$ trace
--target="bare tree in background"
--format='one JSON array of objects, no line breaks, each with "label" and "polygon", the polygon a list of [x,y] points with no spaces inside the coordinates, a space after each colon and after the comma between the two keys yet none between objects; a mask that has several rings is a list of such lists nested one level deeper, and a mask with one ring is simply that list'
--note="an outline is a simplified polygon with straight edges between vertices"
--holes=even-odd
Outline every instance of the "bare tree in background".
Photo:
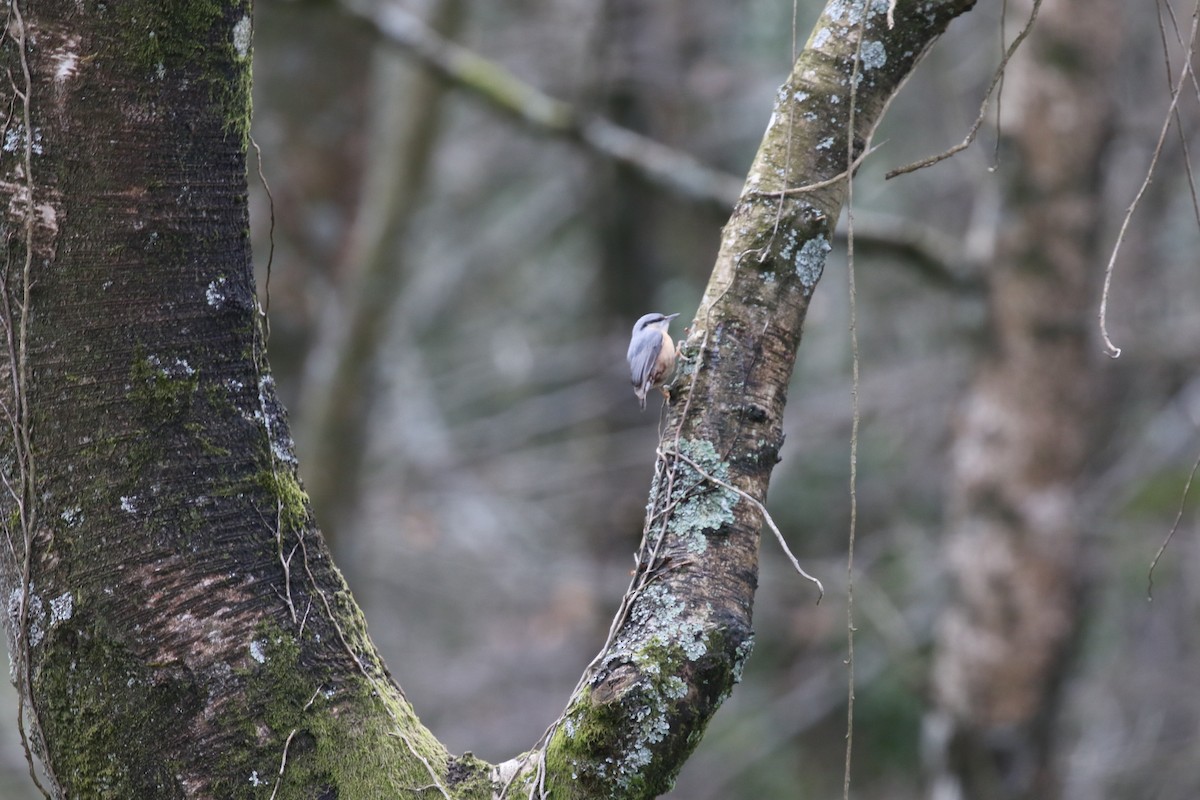
[{"label": "bare tree in background", "polygon": [[939,624],[932,676],[934,708],[925,725],[931,752],[931,797],[938,799],[1054,798],[1057,791],[1054,738],[1063,672],[1081,621],[1079,605],[1083,568],[1082,538],[1088,524],[1080,508],[1084,466],[1094,449],[1099,347],[1092,322],[1106,238],[1100,235],[1104,209],[1100,183],[1114,122],[1113,81],[1122,43],[1121,4],[1046,0],[1029,39],[1029,53],[1008,68],[999,158],[1006,189],[994,257],[985,274],[990,326],[984,357],[966,397],[955,430],[947,516],[946,556],[956,591]]}]

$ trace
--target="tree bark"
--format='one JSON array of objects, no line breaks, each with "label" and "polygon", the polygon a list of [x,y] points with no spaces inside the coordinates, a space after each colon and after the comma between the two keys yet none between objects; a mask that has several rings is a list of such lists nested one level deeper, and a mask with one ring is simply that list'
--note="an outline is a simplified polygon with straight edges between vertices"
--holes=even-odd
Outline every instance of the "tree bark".
[{"label": "tree bark", "polygon": [[932,758],[932,798],[1050,798],[1057,794],[1052,736],[1061,675],[1079,617],[1081,538],[1086,523],[1080,517],[1077,492],[1089,447],[1099,345],[1091,336],[1103,205],[1099,183],[1115,113],[1110,91],[1120,40],[1120,4],[1046,0],[1028,42],[1028,54],[1012,64],[1007,77],[1000,169],[1009,181],[997,251],[985,278],[990,312],[989,348],[963,403],[953,449],[948,504],[947,560],[956,592],[939,625],[932,678],[934,709],[927,721]]},{"label": "tree bark", "polygon": [[686,362],[673,388],[637,573],[608,640],[540,751],[494,770],[468,755],[455,759],[422,727],[368,639],[362,617],[316,529],[268,366],[250,265],[245,172],[250,76],[250,9],[247,2],[101,4],[43,0],[24,8],[12,0],[3,56],[15,82],[0,87],[7,118],[0,192],[5,200],[3,448],[5,547],[0,547],[0,587],[10,599],[8,626],[30,739],[50,779],[49,795],[79,797],[393,797],[408,793],[483,798],[515,776],[524,797],[536,778],[556,797],[650,797],[665,791],[738,678],[749,648],[760,517],[757,509],[782,444],[781,414],[803,322],[845,195],[848,157],[862,151],[889,100],[925,50],[973,0],[898,4],[894,29],[885,22],[887,2],[831,2],[780,94],[762,147],[725,234],[712,280],[683,349]]},{"label": "tree bark", "polygon": [[32,144],[4,152],[5,322],[9,336],[3,398],[6,415],[4,479],[12,491],[4,499],[3,591],[10,599],[9,630],[29,728],[57,796],[75,797],[267,797],[287,761],[278,797],[379,797],[432,782],[422,758],[445,777],[451,760],[418,722],[365,635],[364,623],[314,526],[266,359],[251,272],[245,169],[250,103],[250,7],[246,2],[78,4],[41,0],[12,8],[4,56],[12,75],[29,73],[29,86],[2,84],[3,107],[18,109],[8,121],[6,141]]}]

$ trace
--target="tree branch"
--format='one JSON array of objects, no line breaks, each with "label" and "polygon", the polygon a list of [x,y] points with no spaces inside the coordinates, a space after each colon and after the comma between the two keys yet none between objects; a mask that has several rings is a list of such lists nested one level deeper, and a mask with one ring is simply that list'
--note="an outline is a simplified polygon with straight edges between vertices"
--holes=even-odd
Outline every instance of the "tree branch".
[{"label": "tree branch", "polygon": [[402,49],[444,79],[451,81],[494,109],[542,133],[565,138],[632,169],[649,182],[690,199],[729,209],[739,196],[741,181],[735,176],[707,167],[695,158],[595,115],[590,115],[523,82],[504,67],[442,37],[413,14],[396,4],[363,4],[347,2],[347,10],[370,25],[387,43]]},{"label": "tree branch", "polygon": [[[890,28],[886,5],[831,3],[780,92],[765,136],[725,232],[708,288],[682,347],[683,361],[670,400],[658,451],[684,457],[659,459],[648,503],[644,541],[633,581],[603,652],[595,659],[543,746],[546,783],[566,797],[650,797],[667,790],[710,718],[738,680],[751,647],[750,613],[755,591],[762,502],[783,441],[782,421],[786,393],[809,300],[820,276],[846,192],[846,176],[832,181],[863,152],[891,97],[951,19],[971,8],[974,0],[947,0],[895,8],[895,26]],[[845,92],[857,62],[859,76],[851,135]]]}]

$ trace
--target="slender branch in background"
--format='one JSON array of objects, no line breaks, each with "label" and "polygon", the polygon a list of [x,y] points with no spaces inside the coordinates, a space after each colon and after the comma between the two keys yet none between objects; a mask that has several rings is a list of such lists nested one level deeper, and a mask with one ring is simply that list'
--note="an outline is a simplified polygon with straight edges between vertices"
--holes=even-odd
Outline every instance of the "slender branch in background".
[{"label": "slender branch in background", "polygon": [[[1168,90],[1172,91],[1171,78],[1173,72],[1163,16],[1164,4],[1171,21],[1171,27],[1178,45],[1185,46],[1181,33],[1178,20],[1171,5],[1158,0],[1156,4],[1158,13],[1158,23],[1165,64],[1165,76],[1167,80]],[[1197,196],[1194,173],[1190,159],[1190,153],[1187,141],[1187,130],[1176,107],[1175,116],[1177,129],[1193,210],[1198,226],[1200,226],[1200,200]],[[1184,62],[1188,67],[1187,71],[1198,100],[1200,102],[1200,86],[1194,70],[1190,66],[1190,50]]]},{"label": "slender branch in background", "polygon": [[[456,84],[496,110],[547,135],[563,137],[636,171],[644,179],[687,198],[728,209],[736,202],[742,187],[742,178],[708,167],[690,156],[602,118],[583,114],[570,104],[550,96],[520,80],[502,66],[444,38],[411,13],[399,7],[359,8],[349,3],[346,8],[371,25],[382,38],[410,54],[441,77]],[[876,226],[873,217],[857,221],[856,237],[860,245],[881,248],[895,248],[914,257],[917,271],[940,286],[972,290],[978,285],[968,278],[956,277],[948,265],[955,261],[928,236],[918,237],[910,232],[901,233],[900,226],[884,222]],[[761,195],[787,196],[819,190],[845,178],[844,172],[828,180]],[[857,167],[876,147],[859,155],[853,166]],[[904,226],[920,223],[905,221]]]},{"label": "slender branch in background", "polygon": [[1171,101],[1163,120],[1159,135],[1144,179],[1124,217],[1106,267],[1098,317],[1100,330],[1105,347],[1105,353],[1112,358],[1118,358],[1122,351],[1112,343],[1107,326],[1107,310],[1115,264],[1133,214],[1140,203],[1152,179],[1184,85],[1190,69],[1190,54],[1194,52],[1200,15],[1200,0],[1193,11],[1191,30],[1187,50],[1189,55],[1184,60],[1184,66],[1171,94]]},{"label": "slender branch in background", "polygon": [[[368,422],[379,399],[381,352],[397,324],[410,324],[411,316],[395,314],[412,276],[412,265],[403,246],[423,200],[427,198],[431,172],[440,139],[444,102],[451,87],[426,71],[412,68],[393,50],[380,48],[373,60],[371,81],[375,95],[369,127],[374,166],[363,182],[338,273],[348,277],[338,323],[327,326],[307,364],[305,397],[307,405],[300,434],[311,448],[306,477],[309,494],[321,517],[326,542],[337,542],[353,522],[363,484]],[[465,0],[436,0],[426,9],[434,35],[453,35],[466,21]]]},{"label": "slender branch in background", "polygon": [[1175,519],[1167,535],[1150,563],[1147,575],[1147,601],[1153,602],[1154,572],[1161,558],[1176,532],[1183,516],[1194,478],[1200,466],[1200,458],[1198,458],[1193,465],[1182,492],[1179,507]]},{"label": "slender branch in background", "polygon": [[634,170],[644,179],[691,199],[712,204],[728,211],[738,199],[743,183],[742,178],[709,168],[691,156],[602,118],[582,113],[570,104],[552,97],[520,80],[504,67],[442,37],[413,14],[395,4],[373,6],[347,3],[346,8],[368,23],[388,42],[404,50],[438,75],[468,91],[497,110],[539,131],[571,140]]},{"label": "slender branch in background", "polygon": [[[949,236],[927,220],[915,219],[884,213],[856,210],[854,217],[854,236],[856,250],[865,255],[880,254],[888,258],[888,268],[908,270],[931,287],[966,295],[979,295],[982,291],[978,259],[972,256],[958,239]],[[848,235],[847,225],[841,224],[835,230],[836,238],[844,243]]]},{"label": "slender branch in background", "polygon": [[974,140],[985,118],[991,96],[1001,82],[1008,64],[1020,45],[1031,31],[1041,5],[1041,0],[1034,0],[1030,15],[1025,25],[1009,46],[996,71],[982,101],[978,116],[962,142],[938,154],[892,170],[885,174],[885,180],[928,167],[947,159],[966,149]]}]

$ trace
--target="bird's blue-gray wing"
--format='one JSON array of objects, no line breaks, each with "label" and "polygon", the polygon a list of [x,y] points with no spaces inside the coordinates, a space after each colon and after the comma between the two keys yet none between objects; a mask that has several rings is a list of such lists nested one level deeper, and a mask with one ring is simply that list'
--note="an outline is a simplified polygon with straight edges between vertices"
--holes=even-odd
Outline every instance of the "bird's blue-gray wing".
[{"label": "bird's blue-gray wing", "polygon": [[631,373],[631,380],[634,386],[640,388],[646,385],[650,378],[663,343],[661,335],[657,330],[644,330],[632,339],[627,355]]}]

